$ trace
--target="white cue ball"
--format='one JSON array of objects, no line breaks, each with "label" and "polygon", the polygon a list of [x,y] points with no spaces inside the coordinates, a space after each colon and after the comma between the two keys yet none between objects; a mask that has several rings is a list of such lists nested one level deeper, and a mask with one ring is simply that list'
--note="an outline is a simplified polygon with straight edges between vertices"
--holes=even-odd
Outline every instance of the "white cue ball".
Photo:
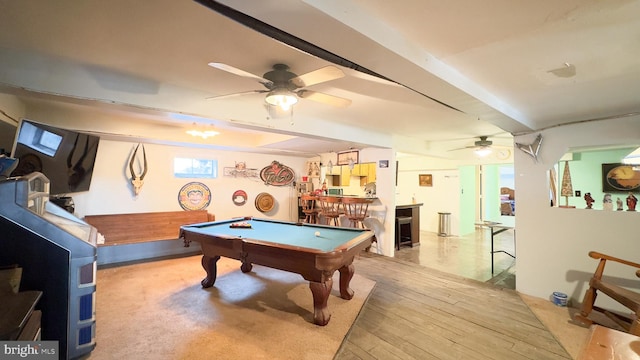
[{"label": "white cue ball", "polygon": [[317,237],[319,237],[320,236],[320,232],[318,231],[317,231],[313,234]]}]

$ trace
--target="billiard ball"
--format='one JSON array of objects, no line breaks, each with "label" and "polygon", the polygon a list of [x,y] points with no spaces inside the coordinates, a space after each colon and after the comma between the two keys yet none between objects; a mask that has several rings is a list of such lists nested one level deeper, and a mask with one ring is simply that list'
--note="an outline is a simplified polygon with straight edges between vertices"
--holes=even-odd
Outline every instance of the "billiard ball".
[{"label": "billiard ball", "polygon": [[320,236],[320,232],[318,231],[317,231],[313,234],[317,237],[319,237]]}]

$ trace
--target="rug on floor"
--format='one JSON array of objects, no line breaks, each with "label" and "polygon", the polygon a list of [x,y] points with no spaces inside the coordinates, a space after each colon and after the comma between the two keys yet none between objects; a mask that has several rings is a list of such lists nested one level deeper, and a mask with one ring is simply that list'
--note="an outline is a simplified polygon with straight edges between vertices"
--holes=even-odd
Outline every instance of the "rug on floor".
[{"label": "rug on floor", "polygon": [[375,282],[358,275],[357,269],[350,286],[355,292],[354,298],[348,301],[339,297],[339,272],[335,273],[333,289],[328,301],[331,320],[326,326],[313,325],[313,300],[309,285],[300,275],[255,265],[251,273],[241,273],[239,261],[223,258],[218,263],[218,276],[214,287],[203,289],[199,283],[205,275],[198,255],[184,258],[143,263],[99,270],[97,275],[96,310],[96,349],[90,354],[92,359],[283,359],[332,359],[374,286]]}]

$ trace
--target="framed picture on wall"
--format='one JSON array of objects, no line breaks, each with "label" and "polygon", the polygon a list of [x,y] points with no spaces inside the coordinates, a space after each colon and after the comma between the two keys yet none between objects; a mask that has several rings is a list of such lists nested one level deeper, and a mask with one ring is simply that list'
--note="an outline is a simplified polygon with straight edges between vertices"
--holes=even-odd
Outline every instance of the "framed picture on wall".
[{"label": "framed picture on wall", "polygon": [[351,160],[353,164],[355,164],[359,163],[359,151],[355,150],[356,151],[352,151],[342,152],[337,154],[337,165],[349,165]]},{"label": "framed picture on wall", "polygon": [[607,164],[602,164],[602,176],[603,192],[617,192],[636,191],[640,190],[640,169],[633,165],[618,163],[611,163]]},{"label": "framed picture on wall", "polygon": [[431,187],[432,185],[432,174],[420,174],[419,177],[419,186],[424,186]]}]

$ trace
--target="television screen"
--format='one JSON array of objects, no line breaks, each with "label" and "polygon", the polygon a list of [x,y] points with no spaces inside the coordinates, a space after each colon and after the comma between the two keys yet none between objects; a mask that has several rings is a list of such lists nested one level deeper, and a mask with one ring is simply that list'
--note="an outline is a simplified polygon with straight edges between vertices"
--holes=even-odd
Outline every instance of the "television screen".
[{"label": "television screen", "polygon": [[99,141],[99,137],[71,130],[63,129],[24,119],[19,124],[11,156],[19,160],[18,165],[10,176],[21,176],[36,171],[43,173],[50,181],[50,195],[62,195],[75,192],[88,191],[89,189]]}]

